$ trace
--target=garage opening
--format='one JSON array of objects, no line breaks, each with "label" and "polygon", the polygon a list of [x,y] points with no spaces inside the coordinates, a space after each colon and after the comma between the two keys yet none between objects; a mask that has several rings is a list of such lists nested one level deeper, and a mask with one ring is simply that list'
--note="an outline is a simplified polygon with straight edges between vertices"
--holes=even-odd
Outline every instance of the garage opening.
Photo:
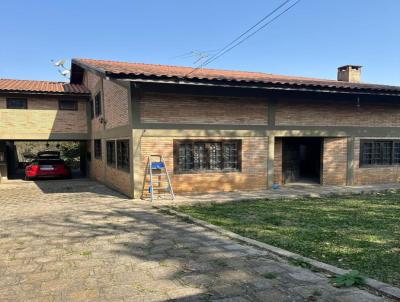
[{"label": "garage opening", "polygon": [[[52,163],[62,164],[70,170],[70,177],[75,178],[85,177],[87,173],[86,152],[86,141],[6,141],[2,143],[5,145],[5,161],[7,164],[7,179],[25,179],[25,170],[27,166],[36,161],[43,156],[50,156],[46,168],[49,172],[47,178],[53,178],[51,174],[51,170],[54,169]],[[40,161],[44,163],[45,159]],[[58,178],[56,173],[56,178]],[[46,176],[41,177],[46,178]]]},{"label": "garage opening", "polygon": [[290,183],[300,183],[321,184],[322,155],[322,138],[306,137],[308,138],[282,138],[282,165],[283,183],[287,184]]}]

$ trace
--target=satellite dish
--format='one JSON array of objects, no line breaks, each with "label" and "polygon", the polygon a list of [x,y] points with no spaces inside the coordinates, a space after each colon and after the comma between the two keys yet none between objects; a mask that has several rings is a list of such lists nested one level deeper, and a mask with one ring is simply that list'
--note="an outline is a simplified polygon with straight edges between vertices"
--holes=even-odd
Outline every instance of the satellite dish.
[{"label": "satellite dish", "polygon": [[57,61],[53,64],[58,67],[60,66],[63,66],[65,64],[65,60],[63,59],[58,61]]},{"label": "satellite dish", "polygon": [[70,71],[68,70],[64,70],[60,72],[63,76],[68,76],[70,73]]}]

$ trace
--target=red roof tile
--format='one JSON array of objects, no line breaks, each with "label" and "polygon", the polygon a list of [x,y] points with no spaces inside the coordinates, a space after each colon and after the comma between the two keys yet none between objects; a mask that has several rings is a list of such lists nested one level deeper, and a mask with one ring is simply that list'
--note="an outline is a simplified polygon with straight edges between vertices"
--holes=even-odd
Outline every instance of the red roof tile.
[{"label": "red roof tile", "polygon": [[26,80],[4,79],[0,79],[0,91],[15,92],[25,92],[44,93],[67,94],[88,94],[89,92],[87,88],[83,85],[76,84],[72,84],[61,82],[38,81],[32,80]]},{"label": "red roof tile", "polygon": [[103,60],[83,59],[73,59],[73,63],[85,65],[111,76],[128,77],[164,77],[186,79],[199,80],[247,82],[297,86],[307,86],[316,88],[321,87],[333,89],[375,90],[384,91],[389,91],[400,92],[400,87],[384,85],[359,83],[354,83],[332,80],[280,75],[257,72],[250,72],[227,70],[206,69],[204,68],[193,71],[193,67],[186,67],[163,65],[136,63],[120,62]]}]

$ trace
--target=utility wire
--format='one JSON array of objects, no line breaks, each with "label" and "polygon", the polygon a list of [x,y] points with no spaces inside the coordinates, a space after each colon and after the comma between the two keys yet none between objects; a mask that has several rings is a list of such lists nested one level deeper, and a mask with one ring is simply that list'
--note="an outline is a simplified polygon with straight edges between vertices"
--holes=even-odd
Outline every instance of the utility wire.
[{"label": "utility wire", "polygon": [[[255,31],[246,36],[244,36],[264,21],[275,13],[289,2],[292,0],[286,0],[280,5],[271,12],[264,17],[254,25],[243,33],[238,37],[224,47],[217,53],[194,69],[184,76],[189,75],[201,68],[213,62],[225,54],[241,44],[247,40],[266,27],[288,11],[300,2],[302,0],[297,0],[291,5]],[[242,39],[240,38],[245,37]]]},{"label": "utility wire", "polygon": [[277,7],[276,8],[261,19],[255,24],[250,28],[244,32],[242,34],[226,45],[215,54],[214,56],[217,56],[228,48],[233,44],[239,40],[248,33],[259,25],[285,5],[292,0],[286,0]]},{"label": "utility wire", "polygon": [[234,48],[238,46],[257,33],[273,22],[293,7],[298,4],[301,0],[297,0],[296,2],[279,14],[272,19],[254,32],[249,35],[242,40],[237,43],[222,53],[218,55],[214,58],[209,58],[211,59],[207,61],[205,65],[207,65],[216,60],[223,55]]}]

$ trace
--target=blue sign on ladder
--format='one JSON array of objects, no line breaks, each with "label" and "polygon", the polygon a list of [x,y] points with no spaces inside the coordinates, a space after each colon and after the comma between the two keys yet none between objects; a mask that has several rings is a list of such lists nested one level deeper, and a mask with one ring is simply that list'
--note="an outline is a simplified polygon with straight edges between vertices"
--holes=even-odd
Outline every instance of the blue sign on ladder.
[{"label": "blue sign on ladder", "polygon": [[151,165],[151,169],[161,169],[165,167],[163,162],[152,162]]}]

